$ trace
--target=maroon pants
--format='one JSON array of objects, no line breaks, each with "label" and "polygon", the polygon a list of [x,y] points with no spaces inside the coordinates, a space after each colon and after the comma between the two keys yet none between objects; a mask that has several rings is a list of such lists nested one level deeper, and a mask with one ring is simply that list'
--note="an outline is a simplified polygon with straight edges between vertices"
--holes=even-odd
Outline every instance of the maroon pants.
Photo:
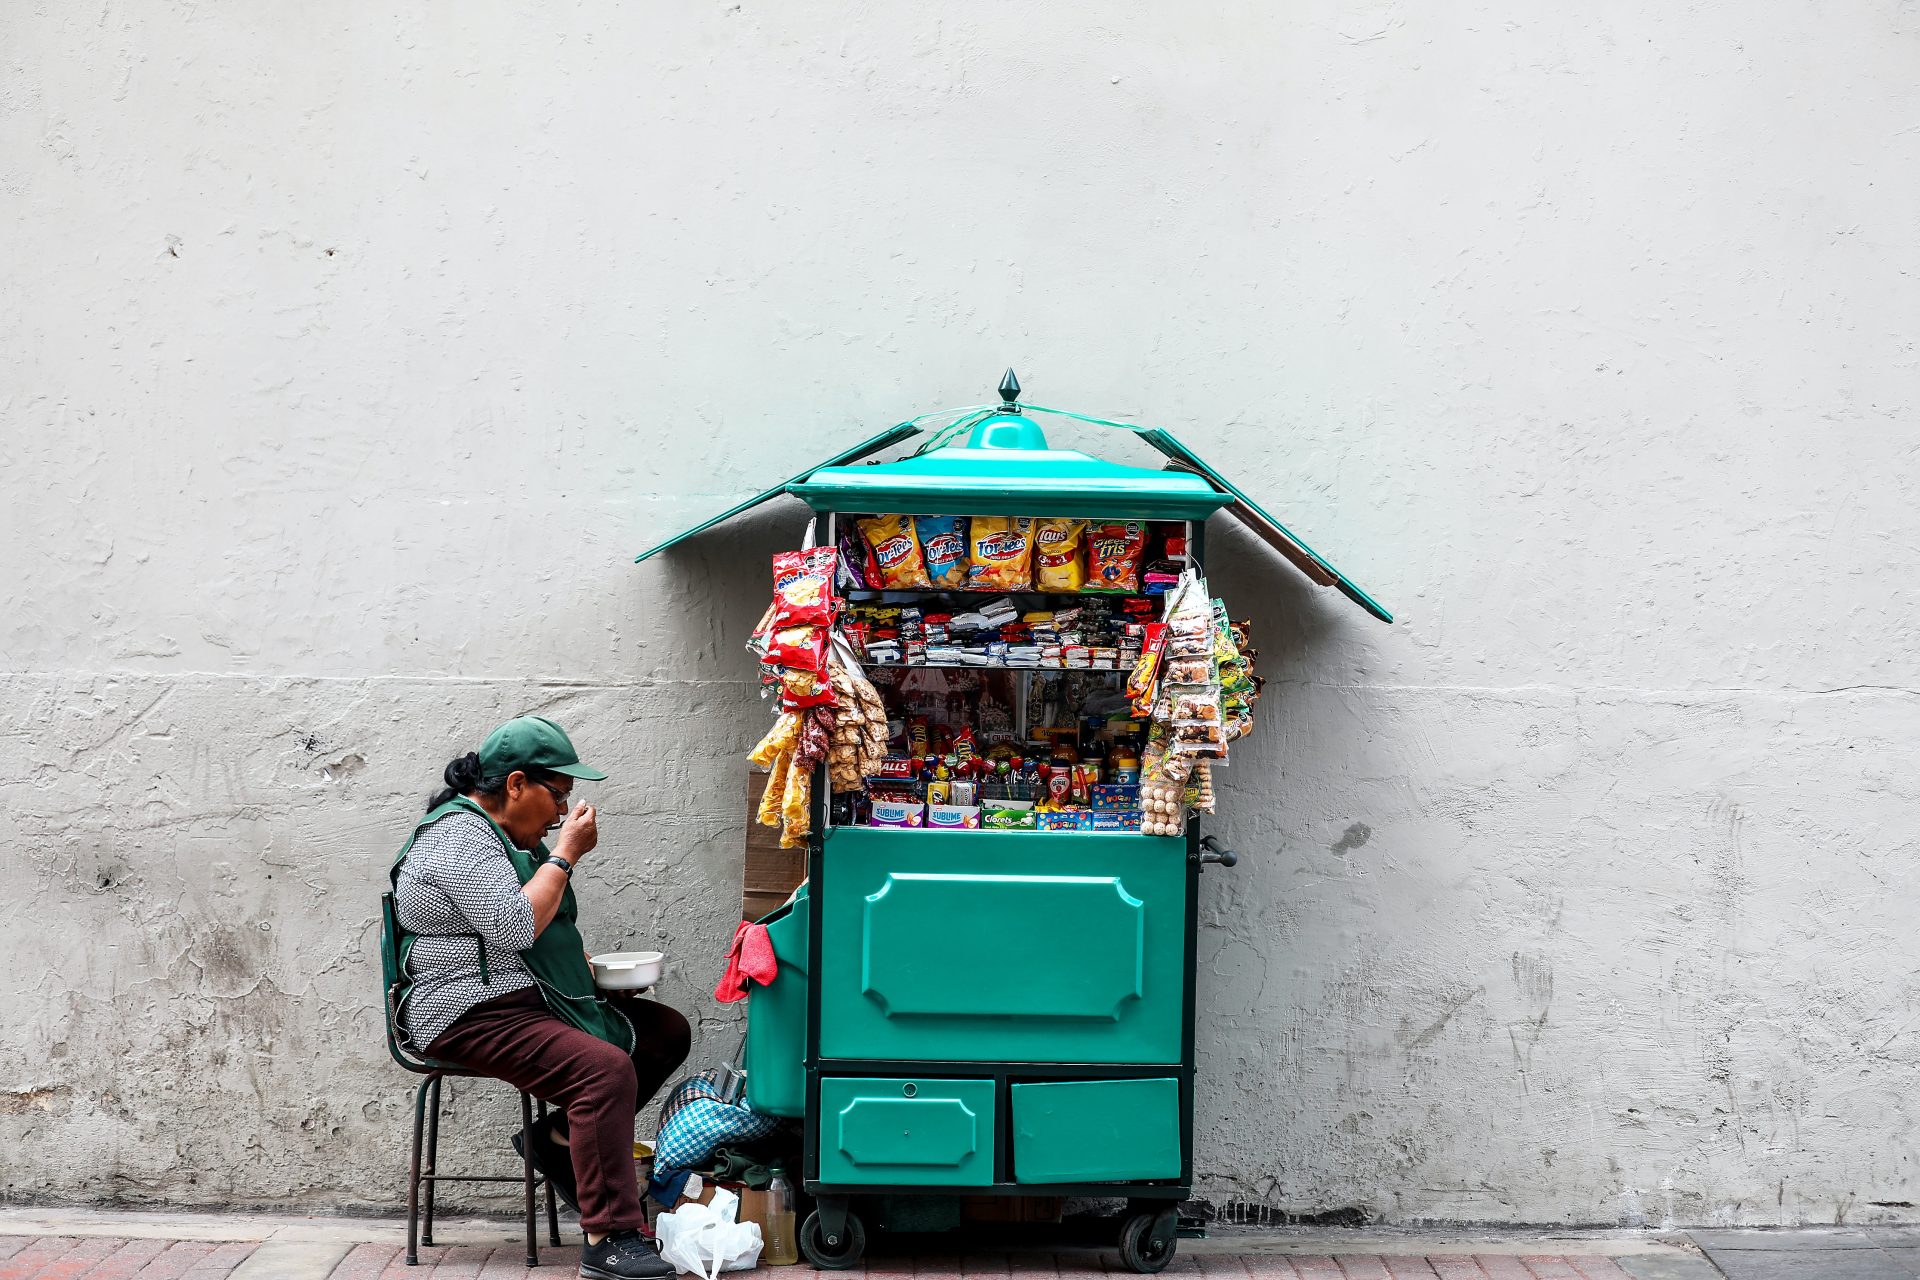
[{"label": "maroon pants", "polygon": [[636,1046],[632,1055],[557,1018],[547,1010],[536,988],[527,988],[473,1007],[428,1047],[429,1054],[504,1081],[564,1109],[583,1229],[598,1234],[646,1226],[633,1158],[634,1117],[687,1058],[692,1040],[688,1022],[678,1011],[650,1001],[622,1000],[618,1006],[636,1028]]}]

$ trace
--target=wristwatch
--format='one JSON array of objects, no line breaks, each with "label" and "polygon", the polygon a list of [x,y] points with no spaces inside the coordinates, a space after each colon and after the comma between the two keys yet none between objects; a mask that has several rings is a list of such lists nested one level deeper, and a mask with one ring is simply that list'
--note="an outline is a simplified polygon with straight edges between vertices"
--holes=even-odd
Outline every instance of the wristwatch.
[{"label": "wristwatch", "polygon": [[548,865],[557,866],[562,869],[566,876],[570,879],[573,869],[573,864],[567,859],[556,854],[550,854],[544,861],[542,865]]}]

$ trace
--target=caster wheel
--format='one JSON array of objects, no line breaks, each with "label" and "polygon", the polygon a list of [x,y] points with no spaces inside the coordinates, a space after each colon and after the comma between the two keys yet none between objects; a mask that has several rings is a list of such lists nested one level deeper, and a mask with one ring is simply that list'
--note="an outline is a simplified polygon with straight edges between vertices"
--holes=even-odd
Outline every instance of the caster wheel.
[{"label": "caster wheel", "polygon": [[815,1268],[825,1270],[843,1270],[854,1266],[864,1254],[866,1234],[859,1217],[851,1212],[847,1214],[845,1230],[837,1244],[828,1244],[818,1211],[808,1214],[800,1230],[799,1245],[802,1253]]},{"label": "caster wheel", "polygon": [[1175,1254],[1176,1239],[1170,1230],[1163,1238],[1154,1233],[1162,1215],[1151,1213],[1140,1213],[1127,1218],[1122,1229],[1119,1245],[1121,1260],[1128,1270],[1141,1274],[1153,1274],[1165,1270]]}]

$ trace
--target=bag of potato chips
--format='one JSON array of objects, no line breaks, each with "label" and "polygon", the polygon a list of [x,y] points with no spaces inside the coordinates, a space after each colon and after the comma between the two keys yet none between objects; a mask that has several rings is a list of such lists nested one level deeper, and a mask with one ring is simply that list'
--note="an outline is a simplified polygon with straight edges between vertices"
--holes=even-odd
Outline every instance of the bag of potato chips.
[{"label": "bag of potato chips", "polygon": [[881,581],[868,585],[888,589],[928,589],[930,583],[924,558],[912,517],[903,515],[882,515],[855,522],[871,549]]},{"label": "bag of potato chips", "polygon": [[913,521],[922,551],[926,570],[932,586],[937,589],[964,589],[967,584],[968,556],[967,518],[963,516],[945,517],[918,516]]},{"label": "bag of potato chips", "polygon": [[969,589],[979,591],[1028,590],[1031,582],[1032,530],[1034,519],[1027,517],[974,516],[971,521],[969,541],[970,559],[967,584]]},{"label": "bag of potato chips", "polygon": [[1050,592],[1079,592],[1086,584],[1086,574],[1082,551],[1086,521],[1058,518],[1043,518],[1035,521],[1033,530],[1034,556],[1033,586],[1036,590]]}]

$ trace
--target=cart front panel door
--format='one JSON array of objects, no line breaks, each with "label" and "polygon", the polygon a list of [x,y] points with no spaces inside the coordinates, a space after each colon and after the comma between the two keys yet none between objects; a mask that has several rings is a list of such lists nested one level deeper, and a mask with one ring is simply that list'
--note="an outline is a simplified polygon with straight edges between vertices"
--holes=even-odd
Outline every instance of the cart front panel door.
[{"label": "cart front panel door", "polygon": [[820,1178],[833,1184],[983,1186],[993,1184],[995,1119],[994,1082],[990,1080],[831,1078],[821,1080]]},{"label": "cart front panel door", "polygon": [[848,828],[831,832],[826,849],[820,1047],[825,1058],[877,1060],[1177,1063],[1181,1057],[1186,876],[1184,842],[1131,835],[941,832]]}]

